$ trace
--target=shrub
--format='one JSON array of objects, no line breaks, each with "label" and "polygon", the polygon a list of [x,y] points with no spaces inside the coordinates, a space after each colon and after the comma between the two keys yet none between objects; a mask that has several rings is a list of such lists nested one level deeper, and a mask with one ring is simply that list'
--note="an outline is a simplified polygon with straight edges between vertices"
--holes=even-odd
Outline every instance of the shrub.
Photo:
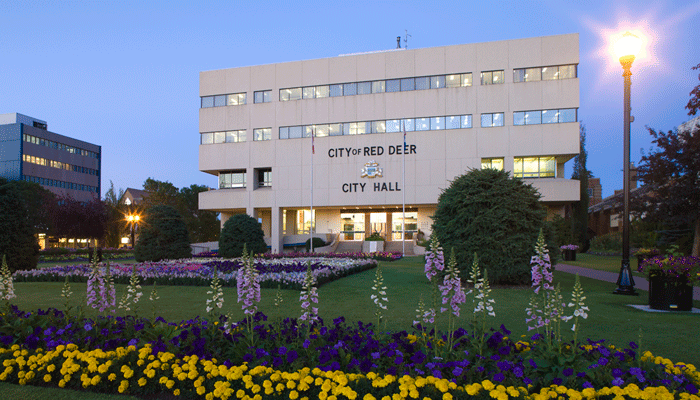
[{"label": "shrub", "polygon": [[34,235],[34,228],[31,223],[27,208],[23,202],[20,191],[13,182],[0,178],[0,208],[1,212],[0,217],[0,259],[4,254],[11,273],[17,270],[31,270],[37,267],[39,252],[39,246]]},{"label": "shrub", "polygon": [[620,232],[610,232],[606,234],[594,237],[591,241],[590,250],[597,252],[610,252],[617,253],[621,252],[622,246],[622,238]]},{"label": "shrub", "polygon": [[384,239],[379,233],[375,232],[366,238],[365,241],[384,241]]},{"label": "shrub", "polygon": [[267,246],[264,240],[264,233],[260,223],[254,218],[246,214],[236,214],[228,219],[225,223],[221,232],[219,243],[219,256],[226,258],[233,258],[242,256],[244,244],[247,245],[248,252],[254,254],[259,254],[267,251]]},{"label": "shrub", "polygon": [[[313,237],[313,248],[315,249],[326,246],[327,245],[325,241],[320,238],[316,237]],[[305,243],[305,248],[307,252],[310,251],[310,239],[307,239]]]},{"label": "shrub", "polygon": [[[444,249],[454,249],[461,275],[466,276],[476,251],[479,257],[481,267],[488,270],[488,276],[493,283],[506,284],[521,284],[530,282],[530,260],[534,252],[532,244],[536,242],[540,228],[544,228],[546,237],[551,240],[552,236],[551,224],[545,224],[546,212],[539,201],[540,196],[536,189],[519,179],[510,178],[508,172],[491,169],[471,171],[456,178],[451,184],[439,197],[436,211],[433,217],[433,235],[437,235]],[[550,243],[549,250],[558,248],[555,244]]]},{"label": "shrub", "polygon": [[191,257],[191,249],[189,243],[189,236],[187,228],[179,213],[172,207],[165,205],[157,205],[152,207],[148,210],[143,222],[139,227],[141,232],[138,238],[134,251],[135,259],[140,262],[147,261],[159,261],[165,259],[177,259]]}]

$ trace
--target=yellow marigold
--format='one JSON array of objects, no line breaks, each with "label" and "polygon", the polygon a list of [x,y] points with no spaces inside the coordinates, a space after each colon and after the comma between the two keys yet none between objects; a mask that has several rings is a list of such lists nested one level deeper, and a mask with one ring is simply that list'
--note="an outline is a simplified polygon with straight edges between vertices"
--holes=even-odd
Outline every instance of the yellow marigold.
[{"label": "yellow marigold", "polygon": [[60,380],[58,384],[58,385],[60,388],[64,388],[66,383],[64,380]]},{"label": "yellow marigold", "polygon": [[180,389],[175,389],[173,392],[173,393],[175,396],[179,396],[180,394]]},{"label": "yellow marigold", "polygon": [[90,380],[90,384],[94,386],[98,385],[101,380],[101,376],[100,375],[96,375]]},{"label": "yellow marigold", "polygon": [[147,382],[146,378],[142,377],[138,380],[138,385],[140,386],[144,386],[148,383]]},{"label": "yellow marigold", "polygon": [[289,389],[294,389],[296,387],[296,383],[294,381],[290,380],[288,382],[287,380],[286,387]]},{"label": "yellow marigold", "polygon": [[485,390],[491,391],[492,390],[496,387],[495,386],[490,380],[484,380],[481,384]]},{"label": "yellow marigold", "polygon": [[473,396],[478,393],[481,389],[482,388],[480,384],[476,383],[472,383],[474,384],[468,385],[466,386],[466,390],[468,395]]},{"label": "yellow marigold", "polygon": [[298,392],[296,390],[292,390],[289,394],[289,398],[292,400],[294,400],[298,398],[299,396]]},{"label": "yellow marigold", "polygon": [[174,386],[175,382],[176,381],[170,380],[168,379],[166,382],[166,387],[167,389],[171,389]]},{"label": "yellow marigold", "polygon": [[323,391],[319,393],[318,398],[321,400],[326,400],[328,395],[327,392]]},{"label": "yellow marigold", "polygon": [[278,383],[276,386],[275,390],[278,392],[281,392],[285,390],[285,385],[281,383]]},{"label": "yellow marigold", "polygon": [[206,390],[204,386],[200,386],[196,388],[196,393],[201,396],[202,395],[206,392]]},{"label": "yellow marigold", "polygon": [[581,393],[581,395],[587,398],[593,398],[595,395],[595,390],[592,388],[585,388]]},{"label": "yellow marigold", "polygon": [[51,375],[49,374],[45,374],[43,378],[44,382],[50,382],[51,380]]},{"label": "yellow marigold", "polygon": [[368,393],[364,395],[363,400],[376,400],[376,399],[372,394]]}]

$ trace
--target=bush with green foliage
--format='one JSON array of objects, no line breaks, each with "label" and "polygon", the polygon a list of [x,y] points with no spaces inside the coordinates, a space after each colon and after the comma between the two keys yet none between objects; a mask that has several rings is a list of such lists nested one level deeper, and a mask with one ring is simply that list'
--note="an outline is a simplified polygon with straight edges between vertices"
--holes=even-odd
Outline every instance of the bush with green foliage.
[{"label": "bush with green foliage", "polygon": [[610,232],[604,235],[600,235],[595,237],[591,240],[590,250],[594,252],[620,253],[622,248],[622,237],[620,231],[616,232]]},{"label": "bush with green foliage", "polygon": [[145,261],[159,261],[165,259],[178,259],[191,257],[191,250],[188,231],[186,226],[180,215],[173,207],[165,205],[157,205],[150,208],[147,212],[142,223],[139,224],[140,233],[134,251],[135,259],[140,262]]},{"label": "bush with green foliage", "polygon": [[544,229],[551,257],[557,258],[556,245],[553,241],[553,229],[546,222],[546,211],[539,201],[540,195],[535,188],[519,179],[510,177],[508,172],[491,169],[471,170],[471,171],[456,178],[451,184],[439,197],[436,211],[433,217],[433,235],[437,235],[445,250],[450,251],[453,247],[462,276],[466,276],[474,257],[474,252],[478,254],[481,267],[487,270],[491,282],[499,284],[525,284],[531,282],[530,262],[538,236],[540,228]]},{"label": "bush with green foliage", "polygon": [[264,240],[264,233],[260,223],[254,218],[246,214],[236,214],[228,219],[225,223],[220,234],[219,245],[219,256],[226,258],[242,257],[244,244],[250,254],[259,254],[267,252],[267,246]]},{"label": "bush with green foliage", "polygon": [[573,225],[576,222],[569,218],[567,219],[562,218],[560,215],[555,215],[550,222],[554,230],[556,238],[557,248],[563,245],[574,244],[580,245],[581,243],[575,238]]},{"label": "bush with green foliage", "polygon": [[382,241],[386,240],[378,233],[376,232],[365,238],[365,241]]},{"label": "bush with green foliage", "polygon": [[[315,249],[326,246],[327,245],[325,241],[320,238],[316,237],[313,237],[313,248]],[[310,250],[310,239],[307,239],[305,243],[305,248],[307,252]]]},{"label": "bush with green foliage", "polygon": [[0,221],[0,256],[5,255],[8,266],[11,272],[18,270],[31,270],[37,267],[39,252],[40,248],[34,235],[34,228],[29,217],[29,211],[24,203],[23,198],[15,182],[0,178]]}]

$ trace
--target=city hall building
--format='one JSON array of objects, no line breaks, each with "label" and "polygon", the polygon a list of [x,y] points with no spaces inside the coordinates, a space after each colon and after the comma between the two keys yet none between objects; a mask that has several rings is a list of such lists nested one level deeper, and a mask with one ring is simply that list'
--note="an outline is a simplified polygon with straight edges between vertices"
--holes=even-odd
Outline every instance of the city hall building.
[{"label": "city hall building", "polygon": [[477,168],[501,168],[537,188],[550,215],[562,214],[566,205],[579,200],[579,182],[565,178],[564,164],[579,153],[579,80],[576,73],[579,60],[579,34],[563,35],[419,49],[401,49],[310,60],[200,72],[200,129],[199,170],[218,176],[218,188],[200,194],[199,208],[221,213],[222,224],[233,214],[246,213],[260,220],[273,253],[282,251],[283,247],[307,239],[311,228],[317,236],[358,243],[375,232],[389,243],[415,239],[419,230],[428,236],[439,196],[455,177]]}]

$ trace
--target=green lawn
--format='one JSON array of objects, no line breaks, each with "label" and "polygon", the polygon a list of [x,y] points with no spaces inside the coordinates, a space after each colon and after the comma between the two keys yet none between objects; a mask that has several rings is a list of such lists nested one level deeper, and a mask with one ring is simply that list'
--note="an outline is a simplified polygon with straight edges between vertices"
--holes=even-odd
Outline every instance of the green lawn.
[{"label": "green lawn", "polygon": [[[616,273],[620,271],[622,256],[610,256],[594,255],[586,253],[576,253],[576,261],[559,261],[565,264],[584,267],[588,268]],[[630,268],[635,276],[646,276],[642,273],[637,273],[638,263],[636,257],[630,257]]]},{"label": "green lawn", "polygon": [[[636,297],[611,295],[616,285],[587,278],[581,278],[589,311],[589,318],[581,323],[579,338],[606,339],[608,343],[625,346],[632,341],[638,342],[641,330],[643,343],[642,348],[675,361],[682,361],[700,366],[700,346],[695,345],[700,327],[700,315],[687,313],[648,313],[631,308],[627,304],[648,304],[647,292],[643,291]],[[423,272],[423,257],[408,257],[400,261],[380,263],[389,299],[387,330],[410,330],[420,296],[429,306],[431,289]],[[375,271],[370,270],[322,286],[319,290],[319,308],[321,317],[330,322],[332,318],[343,316],[349,321],[373,322],[375,309],[370,297]],[[172,322],[204,315],[208,287],[159,287],[160,300],[156,301],[157,314]],[[490,326],[497,327],[503,324],[513,332],[511,336],[515,338],[529,334],[525,322],[525,310],[532,292],[529,287],[497,288],[493,290],[496,318],[490,318]],[[23,310],[52,307],[62,308],[63,300],[60,296],[63,283],[15,283],[16,303]],[[283,306],[276,310],[273,304],[275,289],[263,289],[259,310],[271,317],[300,316],[299,292],[287,290],[283,291]],[[243,318],[235,288],[224,288],[225,298],[224,311],[233,310],[236,318]],[[560,283],[567,303],[574,283],[574,275],[555,271],[555,282]],[[594,260],[606,260],[598,269],[610,268],[615,261],[604,257],[583,255],[575,265],[590,266]],[[72,284],[74,306],[83,301],[86,284]],[[151,288],[145,286],[140,315],[151,316],[151,305],[147,298]],[[466,327],[472,305],[464,305],[457,324]],[[0,398],[16,398],[5,394],[4,385],[0,385]],[[125,285],[117,285],[118,298],[125,289]],[[440,322],[439,327],[446,327],[446,314]],[[21,397],[32,398],[29,394]],[[695,307],[700,307],[696,300]]]}]

